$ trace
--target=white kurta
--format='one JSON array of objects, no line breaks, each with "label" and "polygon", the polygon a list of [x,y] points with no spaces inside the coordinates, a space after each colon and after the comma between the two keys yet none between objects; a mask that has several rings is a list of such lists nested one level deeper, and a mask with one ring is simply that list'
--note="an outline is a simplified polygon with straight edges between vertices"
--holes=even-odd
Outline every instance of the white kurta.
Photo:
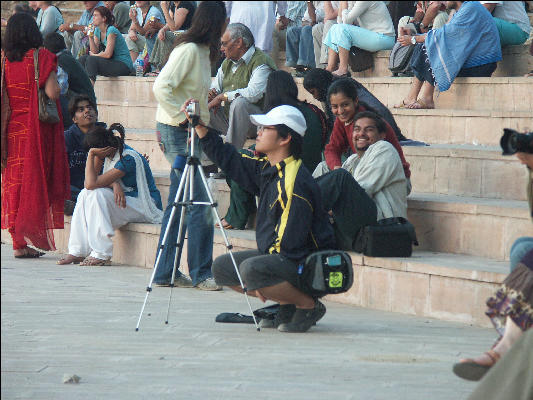
[{"label": "white kurta", "polygon": [[357,154],[353,154],[343,163],[342,167],[350,172],[358,183],[374,201],[377,207],[377,219],[380,220],[385,218],[398,217],[407,218],[407,182],[401,161],[397,151],[388,141],[380,140],[369,147],[361,159]]},{"label": "white kurta", "polygon": [[272,49],[272,35],[276,19],[276,13],[279,15],[284,15],[287,7],[286,1],[256,1],[252,2],[244,1],[226,1],[226,7],[230,23],[241,23],[247,26],[253,34],[255,41],[255,46],[268,54]]}]

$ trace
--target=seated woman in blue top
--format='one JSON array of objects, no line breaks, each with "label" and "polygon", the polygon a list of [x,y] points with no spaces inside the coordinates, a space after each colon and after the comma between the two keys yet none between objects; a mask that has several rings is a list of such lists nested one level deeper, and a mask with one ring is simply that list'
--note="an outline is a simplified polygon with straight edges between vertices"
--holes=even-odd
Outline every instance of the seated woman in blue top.
[{"label": "seated woman in blue top", "polygon": [[79,60],[86,70],[94,86],[97,75],[108,76],[128,76],[133,70],[133,66],[125,40],[119,30],[114,25],[114,17],[111,11],[102,5],[94,9],[93,16],[93,29],[88,26],[88,31],[90,50],[88,55],[81,56]]},{"label": "seated woman in blue top", "polygon": [[[72,218],[68,248],[69,254],[58,261],[60,265],[74,263],[93,266],[108,265],[112,255],[112,238],[115,230],[130,222],[153,223],[161,223],[163,213],[160,194],[156,186],[147,160],[132,148],[124,144],[124,128],[119,124],[114,123],[107,129],[102,126],[96,126],[85,135],[86,148],[89,149],[85,172],[85,188],[80,192]],[[121,135],[116,137],[115,131]]]}]

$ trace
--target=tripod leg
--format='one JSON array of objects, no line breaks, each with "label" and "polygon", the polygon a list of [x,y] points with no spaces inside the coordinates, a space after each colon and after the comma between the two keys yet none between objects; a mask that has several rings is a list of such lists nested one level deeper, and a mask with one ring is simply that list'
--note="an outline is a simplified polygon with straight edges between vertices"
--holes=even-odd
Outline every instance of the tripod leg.
[{"label": "tripod leg", "polygon": [[[146,289],[146,293],[142,308],[140,312],[135,331],[138,331],[142,317],[147,301],[149,294],[152,290],[152,286],[155,275],[159,266],[161,255],[163,249],[167,244],[168,236],[171,225],[174,219],[177,208],[177,204],[184,190],[185,186],[185,179],[181,179],[178,188],[174,201],[173,207],[167,225],[163,238],[161,245],[158,250],[154,267],[149,283]],[[186,165],[183,173],[185,177],[190,166]]]},{"label": "tripod leg", "polygon": [[201,177],[204,186],[208,196],[211,207],[212,207],[221,232],[224,239],[225,245],[232,261],[234,267],[242,289],[247,303],[254,321],[255,326],[258,332],[260,330],[256,318],[250,303],[249,298],[247,294],[247,289],[244,285],[236,262],[233,254],[231,250],[233,248],[228,239],[222,223],[217,210],[217,205],[213,198],[208,185],[205,175],[201,166],[199,166],[198,171]]},{"label": "tripod leg", "polygon": [[[189,172],[185,177],[185,189],[183,194],[182,205],[181,209],[179,226],[177,240],[177,245],[173,268],[170,286],[169,297],[167,307],[167,312],[166,317],[165,324],[168,324],[170,307],[172,298],[172,294],[174,286],[176,271],[180,263],[184,242],[185,237],[184,220],[185,222],[187,207],[188,207],[187,203],[189,199],[190,193],[188,189],[188,184],[191,178],[191,174]],[[187,170],[192,171],[193,167]]]}]

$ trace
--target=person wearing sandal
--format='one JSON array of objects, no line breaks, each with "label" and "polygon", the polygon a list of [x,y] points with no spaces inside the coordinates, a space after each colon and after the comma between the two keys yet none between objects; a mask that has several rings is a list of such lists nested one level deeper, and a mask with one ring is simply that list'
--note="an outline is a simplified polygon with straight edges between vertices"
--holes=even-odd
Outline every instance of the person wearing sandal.
[{"label": "person wearing sandal", "polygon": [[[422,109],[434,109],[434,103],[433,96],[436,84],[441,92],[448,90],[456,77],[490,77],[496,69],[498,61],[502,60],[499,34],[493,19],[489,12],[478,2],[458,2],[448,2],[448,6],[456,11],[450,21],[441,28],[429,31],[428,33],[414,36],[408,35],[400,35],[398,39],[402,46],[415,45],[410,61],[414,76],[409,92],[402,102],[393,107],[397,108]],[[470,29],[473,25],[477,29]]]},{"label": "person wearing sandal", "polygon": [[500,337],[492,349],[475,358],[463,359],[453,366],[454,373],[463,379],[475,381],[480,380],[511,348],[514,344],[533,324],[533,250],[530,250],[522,259],[518,266],[507,277],[498,291],[487,300],[488,309],[486,313],[491,320]]},{"label": "person wearing sandal", "polygon": [[[2,46],[2,104],[1,155],[2,191],[1,228],[8,230],[12,238],[15,258],[36,258],[45,254],[27,246],[30,245],[46,251],[55,250],[53,229],[63,229],[63,209],[65,200],[70,198],[68,161],[66,156],[59,100],[60,92],[56,74],[57,64],[56,56],[42,47],[43,40],[35,21],[28,13],[17,13],[9,18]],[[36,98],[38,88],[43,89],[46,94],[57,106],[59,118],[56,123],[47,123],[40,121]],[[39,76],[36,84],[35,75]]]},{"label": "person wearing sandal", "polygon": [[[151,223],[160,223],[163,215],[161,199],[146,159],[130,147],[124,144],[124,128],[119,124],[112,124],[109,129],[98,125],[85,135],[86,146],[89,150],[85,173],[85,188],[80,192],[72,218],[68,248],[70,253],[58,261],[60,265],[76,263],[87,266],[96,266],[109,265],[112,254],[112,238],[116,229],[130,222]],[[115,131],[121,136],[115,136]]]},{"label": "person wearing sandal", "polygon": [[[390,14],[384,2],[380,1],[358,1],[352,2],[340,1],[338,10],[337,23],[329,30],[323,43],[328,49],[328,64],[326,69],[337,76],[346,77],[350,76],[348,69],[349,55],[350,49],[354,46],[372,52],[392,49],[395,41],[395,29]],[[356,22],[360,26],[355,26]]]}]

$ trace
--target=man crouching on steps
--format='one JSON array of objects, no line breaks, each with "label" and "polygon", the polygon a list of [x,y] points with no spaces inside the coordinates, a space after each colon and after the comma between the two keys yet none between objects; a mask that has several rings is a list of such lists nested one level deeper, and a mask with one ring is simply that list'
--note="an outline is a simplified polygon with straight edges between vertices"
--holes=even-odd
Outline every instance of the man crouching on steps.
[{"label": "man crouching on steps", "polygon": [[[302,164],[301,157],[303,139],[306,129],[306,122],[301,112],[293,106],[283,105],[273,109],[265,115],[251,115],[250,119],[258,128],[256,151],[267,155],[263,158],[252,158],[240,153],[229,143],[224,144],[217,131],[206,127],[200,121],[196,128],[203,149],[209,158],[231,178],[249,192],[259,196],[256,235],[258,249],[233,253],[242,278],[249,294],[263,300],[271,300],[281,304],[273,326],[282,332],[305,332],[325,314],[326,308],[321,302],[302,291],[298,281],[298,267],[310,253],[321,250],[335,248],[334,233],[322,205],[320,191],[311,174]],[[218,285],[226,286],[243,293],[230,256],[226,254],[217,258],[212,265],[213,275]],[[182,108],[183,113],[191,100]]]}]

